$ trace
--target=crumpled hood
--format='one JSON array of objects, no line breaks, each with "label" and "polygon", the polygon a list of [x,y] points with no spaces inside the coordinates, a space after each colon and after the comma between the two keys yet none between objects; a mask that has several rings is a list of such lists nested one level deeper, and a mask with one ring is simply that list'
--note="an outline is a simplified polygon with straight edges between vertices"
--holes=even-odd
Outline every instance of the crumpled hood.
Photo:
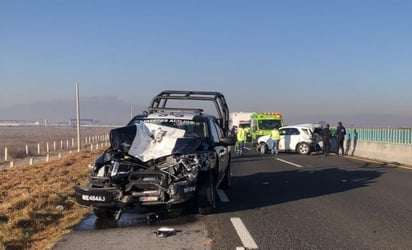
[{"label": "crumpled hood", "polygon": [[123,127],[111,130],[111,146],[128,154],[135,157],[144,162],[173,154],[190,154],[196,151],[196,150],[201,144],[204,138],[196,137],[184,137],[185,130],[147,123],[142,123],[136,125]]}]

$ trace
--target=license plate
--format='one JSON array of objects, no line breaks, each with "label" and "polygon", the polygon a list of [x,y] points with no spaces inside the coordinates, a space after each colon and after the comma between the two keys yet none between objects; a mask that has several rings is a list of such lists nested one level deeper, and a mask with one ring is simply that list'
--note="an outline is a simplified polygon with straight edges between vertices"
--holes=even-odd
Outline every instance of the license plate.
[{"label": "license plate", "polygon": [[103,203],[107,201],[109,199],[105,196],[101,195],[92,195],[82,194],[82,200],[86,201],[103,202]]},{"label": "license plate", "polygon": [[113,200],[113,195],[110,191],[103,189],[91,188],[79,186],[75,186],[75,193],[76,199],[80,204],[88,206],[95,205],[104,204],[108,204],[112,202]]}]

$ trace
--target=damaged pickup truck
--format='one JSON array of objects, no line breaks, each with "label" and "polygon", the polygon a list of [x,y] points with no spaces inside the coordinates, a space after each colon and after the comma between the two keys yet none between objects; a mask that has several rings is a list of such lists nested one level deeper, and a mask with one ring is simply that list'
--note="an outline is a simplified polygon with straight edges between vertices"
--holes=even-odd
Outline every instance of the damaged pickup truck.
[{"label": "damaged pickup truck", "polygon": [[[228,136],[228,108],[223,95],[217,92],[191,91],[163,91],[153,99],[147,116],[142,117],[139,123],[111,130],[110,135],[111,146],[97,158],[87,186],[75,185],[75,193],[77,202],[82,205],[93,207],[94,213],[98,218],[110,218],[119,219],[121,212],[126,209],[137,207],[157,207],[161,206],[168,209],[175,205],[194,201],[200,214],[208,214],[213,212],[216,206],[217,197],[216,192],[217,188],[226,189],[231,186],[230,175],[231,149],[235,142],[234,138]],[[218,112],[218,117],[204,114],[201,109],[166,107],[168,99],[187,100],[205,100],[214,102]]]}]

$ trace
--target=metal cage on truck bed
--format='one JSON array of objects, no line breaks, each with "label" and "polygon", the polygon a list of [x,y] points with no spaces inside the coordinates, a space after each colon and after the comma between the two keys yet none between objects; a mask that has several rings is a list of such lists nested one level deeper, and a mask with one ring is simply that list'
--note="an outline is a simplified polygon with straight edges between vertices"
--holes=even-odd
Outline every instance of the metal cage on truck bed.
[{"label": "metal cage on truck bed", "polygon": [[179,108],[167,106],[167,102],[170,100],[183,100],[206,101],[213,102],[215,105],[218,117],[217,117],[219,124],[223,130],[226,136],[229,131],[229,109],[223,94],[219,92],[201,91],[190,91],[168,90],[163,91],[153,98],[151,104],[148,109],[149,113],[159,112],[166,111],[186,111],[203,112],[203,110],[199,108]]}]

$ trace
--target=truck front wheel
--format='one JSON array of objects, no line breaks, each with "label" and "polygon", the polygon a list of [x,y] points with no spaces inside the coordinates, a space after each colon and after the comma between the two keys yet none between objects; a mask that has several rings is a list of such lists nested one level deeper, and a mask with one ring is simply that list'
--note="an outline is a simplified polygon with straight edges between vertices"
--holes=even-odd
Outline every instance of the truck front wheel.
[{"label": "truck front wheel", "polygon": [[216,207],[216,191],[215,178],[212,171],[209,171],[199,176],[198,185],[197,203],[198,209],[199,214],[200,214],[204,215],[213,213]]}]

